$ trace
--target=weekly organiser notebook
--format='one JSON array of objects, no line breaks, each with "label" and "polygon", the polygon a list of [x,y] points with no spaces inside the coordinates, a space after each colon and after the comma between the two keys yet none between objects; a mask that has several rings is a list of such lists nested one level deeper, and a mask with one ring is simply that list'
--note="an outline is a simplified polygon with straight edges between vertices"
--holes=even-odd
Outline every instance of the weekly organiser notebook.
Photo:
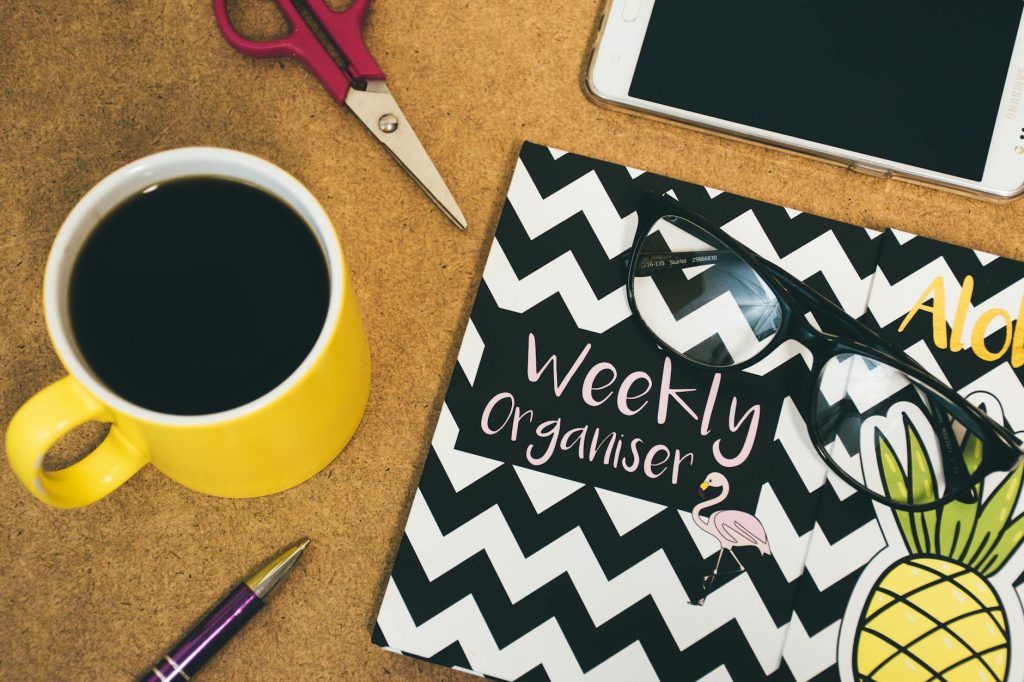
[{"label": "weekly organiser notebook", "polygon": [[[1018,369],[1024,362],[1024,331],[1016,328],[1024,289],[1024,265],[898,232],[873,231],[527,142],[519,158],[373,634],[375,644],[476,674],[503,680],[723,680],[942,679],[1021,679],[1024,668],[1010,652],[1011,633],[1024,633],[1024,612],[1015,586],[1024,567],[1024,521],[1018,525],[1020,476],[987,481],[982,503],[944,516],[898,516],[865,500],[831,474],[815,452],[796,406],[808,367],[805,348],[789,341],[745,372],[698,373],[666,354],[632,316],[625,294],[625,261],[637,227],[636,205],[644,192],[668,193],[884,334],[934,373],[1014,427],[1024,430],[1024,394]],[[754,515],[765,537],[738,547],[708,588],[723,547],[705,523],[716,506]],[[728,480],[727,499],[702,497],[700,485],[713,471]],[[897,450],[907,440],[890,433]]]}]

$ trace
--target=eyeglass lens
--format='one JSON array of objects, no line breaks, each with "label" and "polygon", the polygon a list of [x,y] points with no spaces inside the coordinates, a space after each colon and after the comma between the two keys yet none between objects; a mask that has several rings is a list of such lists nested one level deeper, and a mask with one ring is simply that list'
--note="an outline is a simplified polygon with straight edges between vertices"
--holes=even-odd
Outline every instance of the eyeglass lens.
[{"label": "eyeglass lens", "polygon": [[642,319],[665,346],[694,362],[712,367],[728,367],[753,358],[771,342],[781,326],[781,308],[774,292],[748,264],[714,237],[681,217],[665,216],[658,220],[642,242],[633,286],[635,303]]},{"label": "eyeglass lens", "polygon": [[[960,494],[981,461],[981,442],[975,434],[970,434],[941,407],[941,402],[916,384],[901,370],[862,355],[847,353],[831,357],[822,368],[815,397],[813,415],[818,438],[834,464],[847,473],[863,487],[879,496],[904,504],[924,504]],[[953,438],[943,438],[942,429],[952,432]]]}]

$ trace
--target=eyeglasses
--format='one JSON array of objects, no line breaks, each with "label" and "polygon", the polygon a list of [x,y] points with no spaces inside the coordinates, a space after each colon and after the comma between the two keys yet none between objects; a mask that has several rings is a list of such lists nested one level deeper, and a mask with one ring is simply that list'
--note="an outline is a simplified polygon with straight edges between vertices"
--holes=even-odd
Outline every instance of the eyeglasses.
[{"label": "eyeglasses", "polygon": [[[823,460],[840,478],[874,500],[901,510],[926,511],[955,500],[976,501],[978,483],[989,473],[1009,470],[1020,464],[1024,451],[1013,433],[932,376],[899,349],[778,266],[758,256],[717,227],[666,196],[647,195],[639,207],[639,225],[629,262],[627,294],[633,313],[664,348],[691,365],[706,371],[740,371],[759,363],[789,338],[798,341],[813,355],[802,411],[812,441]],[[885,436],[898,432],[905,434],[904,447],[894,447]]]}]

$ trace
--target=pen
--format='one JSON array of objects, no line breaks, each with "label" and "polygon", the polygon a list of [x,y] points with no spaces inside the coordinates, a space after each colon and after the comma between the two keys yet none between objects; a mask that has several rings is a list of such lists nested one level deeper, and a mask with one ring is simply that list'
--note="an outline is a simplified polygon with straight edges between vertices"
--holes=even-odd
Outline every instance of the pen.
[{"label": "pen", "polygon": [[262,607],[267,596],[285,577],[304,552],[309,542],[308,538],[287,550],[265,565],[236,588],[222,601],[149,671],[140,678],[140,682],[186,682],[251,619]]}]

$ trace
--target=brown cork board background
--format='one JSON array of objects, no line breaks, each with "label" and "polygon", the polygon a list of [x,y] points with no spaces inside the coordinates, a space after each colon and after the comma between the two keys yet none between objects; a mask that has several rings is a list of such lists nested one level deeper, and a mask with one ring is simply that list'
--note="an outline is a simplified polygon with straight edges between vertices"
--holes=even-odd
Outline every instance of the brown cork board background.
[{"label": "brown cork board background", "polygon": [[[47,509],[23,490],[4,461],[0,472],[0,680],[129,679],[141,673],[247,571],[300,536],[314,539],[307,556],[264,612],[203,671],[205,680],[262,679],[470,679],[462,674],[379,650],[370,643],[371,629],[520,143],[524,138],[874,228],[891,226],[1016,258],[1024,257],[1020,235],[1024,203],[996,204],[854,173],[826,164],[600,108],[587,100],[580,85],[603,0],[494,2],[381,0],[372,8],[365,38],[387,73],[392,90],[458,199],[471,225],[465,234],[448,224],[365,131],[296,62],[251,60],[233,52],[221,38],[206,0],[41,2],[19,0],[0,9],[0,425],[31,395],[64,374],[45,336],[40,285],[47,251],[63,218],[88,187],[126,162],[158,150],[188,145],[216,145],[251,152],[284,167],[310,187],[334,221],[352,270],[375,362],[371,401],[361,428],[344,453],[316,478],[286,493],[250,501],[218,499],[191,492],[148,467],[109,498],[80,510]],[[239,21],[262,36],[275,27],[272,2],[240,2]],[[95,431],[71,436],[50,461],[64,461],[97,437]]]}]

